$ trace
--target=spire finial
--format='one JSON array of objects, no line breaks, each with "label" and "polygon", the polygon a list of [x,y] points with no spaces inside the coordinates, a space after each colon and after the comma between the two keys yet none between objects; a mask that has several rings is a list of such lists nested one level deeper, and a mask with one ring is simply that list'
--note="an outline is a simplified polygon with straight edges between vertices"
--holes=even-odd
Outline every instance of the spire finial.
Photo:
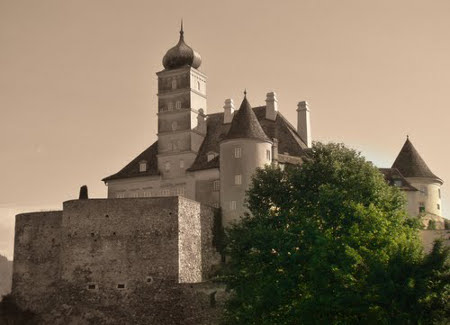
[{"label": "spire finial", "polygon": [[181,39],[182,38],[184,34],[183,25],[183,19],[181,19],[180,35]]},{"label": "spire finial", "polygon": [[246,97],[247,93],[246,87],[244,90],[244,97]]},{"label": "spire finial", "polygon": [[409,139],[409,134],[406,135],[407,139],[408,141]]}]

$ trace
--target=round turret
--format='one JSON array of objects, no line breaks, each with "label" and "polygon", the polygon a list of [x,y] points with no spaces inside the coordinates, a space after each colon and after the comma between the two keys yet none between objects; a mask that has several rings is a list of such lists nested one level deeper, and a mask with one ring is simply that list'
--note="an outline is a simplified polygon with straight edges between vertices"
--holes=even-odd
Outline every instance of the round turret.
[{"label": "round turret", "polygon": [[223,217],[223,222],[225,226],[236,220],[243,215],[245,211],[244,206],[245,195],[251,183],[251,179],[256,169],[272,162],[272,143],[263,130],[257,118],[245,96],[239,110],[235,112],[234,116],[227,135],[220,143],[220,198]]},{"label": "round turret", "polygon": [[200,67],[201,63],[201,58],[200,54],[195,51],[189,46],[184,42],[184,36],[183,25],[181,25],[180,38],[178,44],[168,50],[163,59],[163,64],[164,68],[168,70],[180,68],[184,66],[190,66],[196,69]]}]

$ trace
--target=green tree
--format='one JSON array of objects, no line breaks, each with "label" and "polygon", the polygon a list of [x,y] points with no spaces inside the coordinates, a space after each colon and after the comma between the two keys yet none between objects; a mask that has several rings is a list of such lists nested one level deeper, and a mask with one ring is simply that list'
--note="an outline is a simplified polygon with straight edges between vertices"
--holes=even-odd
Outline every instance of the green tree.
[{"label": "green tree", "polygon": [[281,169],[270,166],[257,171],[247,195],[248,207],[252,215],[243,216],[242,220],[227,230],[227,254],[229,258],[222,277],[233,294],[227,305],[224,320],[225,324],[430,324],[442,322],[449,316],[449,267],[445,261],[450,253],[437,242],[429,255],[423,254],[418,235],[419,222],[406,217],[404,196],[397,188],[387,185],[379,170],[357,153],[340,144],[323,144],[317,143],[302,166]]}]

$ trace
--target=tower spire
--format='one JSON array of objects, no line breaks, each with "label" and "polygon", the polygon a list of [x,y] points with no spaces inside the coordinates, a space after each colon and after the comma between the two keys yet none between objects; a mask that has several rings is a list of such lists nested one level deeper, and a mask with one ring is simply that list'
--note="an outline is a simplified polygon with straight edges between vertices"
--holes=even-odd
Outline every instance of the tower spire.
[{"label": "tower spire", "polygon": [[183,19],[181,19],[180,35],[180,39],[184,39],[184,35],[183,24]]}]

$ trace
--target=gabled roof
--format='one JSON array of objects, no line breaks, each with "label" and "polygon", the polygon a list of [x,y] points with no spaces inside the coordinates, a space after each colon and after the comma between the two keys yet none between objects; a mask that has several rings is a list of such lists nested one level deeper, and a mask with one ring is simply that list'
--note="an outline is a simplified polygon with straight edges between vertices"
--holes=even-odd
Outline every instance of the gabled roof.
[{"label": "gabled roof", "polygon": [[239,109],[235,114],[232,120],[231,124],[230,129],[225,139],[249,138],[253,139],[257,139],[265,141],[271,141],[264,132],[250,104],[245,95]]},{"label": "gabled roof", "polygon": [[[379,168],[379,170],[383,175],[385,179],[388,183],[389,185],[396,186],[400,189],[406,191],[417,191],[417,189],[409,183],[399,171],[398,169],[394,168]],[[400,183],[396,183],[396,181],[400,181]]]},{"label": "gabled roof", "polygon": [[[102,179],[102,181],[106,182],[110,180],[129,178],[133,177],[148,176],[155,176],[159,175],[157,160],[158,146],[156,141],[149,147],[140,154],[128,164],[117,173]],[[139,172],[139,165],[141,161],[147,161],[147,171],[143,172]]]},{"label": "gabled roof", "polygon": [[401,150],[393,164],[391,168],[396,168],[405,178],[412,177],[422,177],[435,179],[441,182],[443,181],[433,173],[431,171],[412,144],[408,136]]}]

